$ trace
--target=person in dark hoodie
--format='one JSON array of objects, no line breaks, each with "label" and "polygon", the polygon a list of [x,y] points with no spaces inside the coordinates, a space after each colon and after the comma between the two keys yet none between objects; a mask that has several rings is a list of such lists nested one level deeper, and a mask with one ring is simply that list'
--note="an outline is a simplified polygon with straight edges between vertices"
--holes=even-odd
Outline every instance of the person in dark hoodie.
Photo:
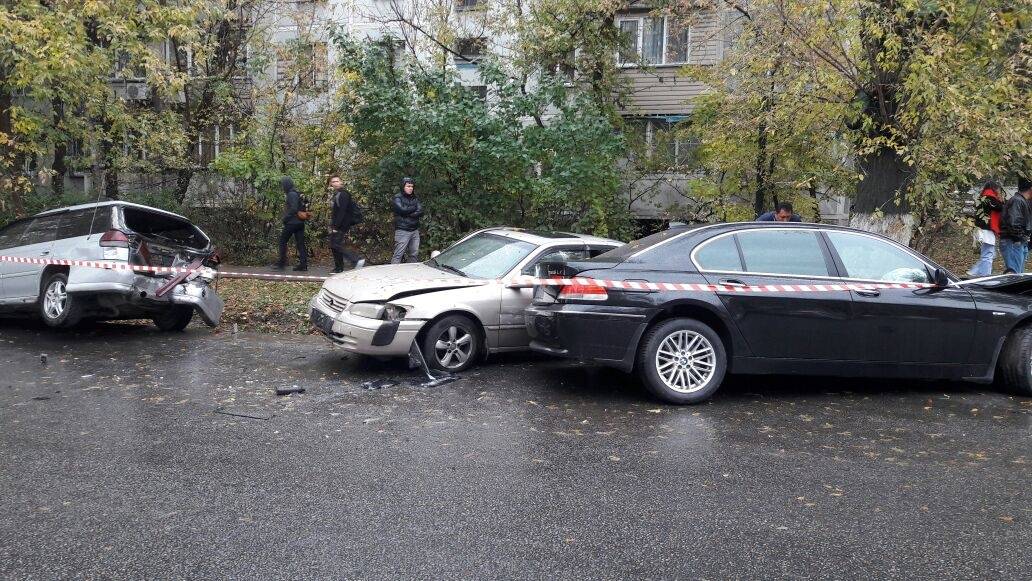
[{"label": "person in dark hoodie", "polygon": [[295,240],[299,262],[298,266],[294,267],[293,271],[308,271],[308,256],[305,244],[305,220],[308,213],[307,203],[296,190],[292,179],[288,176],[283,176],[281,180],[281,186],[285,194],[285,210],[282,218],[283,230],[279,240],[279,259],[275,267],[280,270],[286,268],[287,256],[287,244],[292,236]]},{"label": "person in dark hoodie", "polygon": [[361,222],[361,211],[349,192],[344,187],[342,179],[337,175],[330,178],[331,198],[331,221],[329,229],[329,242],[334,261],[334,267],[333,274],[343,272],[345,259],[351,262],[356,269],[364,266],[365,262],[358,254],[347,249],[345,245],[347,233],[350,227]]},{"label": "person in dark hoodie", "polygon": [[423,208],[421,203],[414,193],[414,180],[407,177],[402,180],[402,191],[395,195],[392,201],[392,210],[395,216],[395,247],[391,262],[393,264],[401,263],[404,257],[404,262],[414,262],[418,260],[420,237],[419,233],[420,219],[423,214]]},{"label": "person in dark hoodie", "polygon": [[1032,233],[1032,207],[1029,202],[1032,198],[1032,181],[1024,177],[1019,177],[1018,184],[1018,193],[1008,199],[1003,209],[1000,227],[1000,247],[1007,273],[1023,273],[1029,251],[1028,246],[1029,240]]}]

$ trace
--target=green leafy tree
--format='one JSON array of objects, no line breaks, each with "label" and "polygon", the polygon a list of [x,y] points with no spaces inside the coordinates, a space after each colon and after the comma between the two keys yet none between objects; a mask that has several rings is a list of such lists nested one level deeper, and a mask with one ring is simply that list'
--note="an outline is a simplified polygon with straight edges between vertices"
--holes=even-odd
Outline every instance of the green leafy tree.
[{"label": "green leafy tree", "polygon": [[620,181],[616,161],[622,152],[622,140],[589,93],[570,91],[561,79],[546,75],[532,88],[504,70],[495,59],[480,61],[479,73],[488,90],[486,99],[458,83],[448,70],[426,70],[410,61],[396,59],[389,43],[360,43],[341,35],[337,40],[342,70],[341,111],[354,132],[355,179],[385,223],[389,199],[397,190],[401,176],[414,176],[428,212],[429,243],[441,245],[472,229],[501,223],[530,227],[562,228],[619,236],[628,231],[628,215],[615,196]]}]

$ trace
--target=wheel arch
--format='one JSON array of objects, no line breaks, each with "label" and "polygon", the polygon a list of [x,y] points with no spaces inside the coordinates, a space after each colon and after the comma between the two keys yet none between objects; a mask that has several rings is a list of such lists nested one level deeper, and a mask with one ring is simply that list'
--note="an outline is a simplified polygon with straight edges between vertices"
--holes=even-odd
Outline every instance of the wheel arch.
[{"label": "wheel arch", "polygon": [[49,278],[53,275],[59,273],[63,274],[68,278],[70,274],[70,267],[61,265],[47,265],[42,271],[40,277],[39,286],[37,294],[37,301],[39,301],[45,286]]},{"label": "wheel arch", "polygon": [[644,329],[635,342],[634,346],[633,365],[637,365],[637,358],[643,341],[651,329],[667,320],[678,318],[691,318],[709,326],[719,335],[724,347],[730,369],[735,347],[730,325],[718,313],[713,305],[705,302],[689,299],[668,303],[649,319]]},{"label": "wheel arch", "polygon": [[433,325],[447,317],[455,315],[459,316],[463,316],[472,320],[475,325],[481,343],[480,352],[477,356],[480,358],[487,357],[488,349],[486,329],[482,321],[473,311],[460,308],[453,308],[444,311],[436,315],[432,318],[426,321],[417,333],[415,340],[421,346],[429,330]]}]

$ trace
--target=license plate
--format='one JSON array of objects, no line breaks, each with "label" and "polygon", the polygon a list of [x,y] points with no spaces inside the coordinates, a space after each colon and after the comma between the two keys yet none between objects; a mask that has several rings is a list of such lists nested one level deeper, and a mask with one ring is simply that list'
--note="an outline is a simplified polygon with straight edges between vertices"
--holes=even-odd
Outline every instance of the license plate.
[{"label": "license plate", "polygon": [[333,319],[321,312],[313,309],[311,313],[311,319],[313,323],[317,328],[325,333],[331,333],[334,320]]}]

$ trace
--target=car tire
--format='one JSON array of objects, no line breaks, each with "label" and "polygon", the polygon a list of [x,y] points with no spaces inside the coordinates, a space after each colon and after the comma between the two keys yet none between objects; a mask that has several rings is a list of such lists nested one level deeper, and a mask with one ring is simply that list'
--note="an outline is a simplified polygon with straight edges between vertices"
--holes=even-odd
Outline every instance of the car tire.
[{"label": "car tire", "polygon": [[194,313],[193,307],[181,305],[177,305],[170,308],[152,319],[153,323],[162,331],[167,332],[176,332],[183,331],[189,324],[193,317]]},{"label": "car tire", "polygon": [[460,315],[450,315],[434,323],[424,335],[422,343],[424,356],[428,365],[432,368],[454,373],[463,371],[475,365],[482,349],[482,341],[479,326],[471,318]]},{"label": "car tire", "polygon": [[55,328],[65,328],[75,326],[82,318],[80,300],[72,294],[67,292],[67,286],[68,278],[66,274],[58,272],[50,275],[41,286],[40,296],[38,300],[39,314],[46,325]]},{"label": "car tire", "polygon": [[710,327],[694,319],[678,318],[661,322],[649,330],[642,341],[637,360],[639,375],[648,391],[658,398],[666,402],[679,405],[699,403],[709,398],[721,385],[727,369],[726,351],[720,336]]},{"label": "car tire", "polygon": [[1025,327],[1014,330],[1007,339],[1001,353],[997,370],[997,381],[1006,389],[1021,395],[1032,396],[1032,327]]}]

